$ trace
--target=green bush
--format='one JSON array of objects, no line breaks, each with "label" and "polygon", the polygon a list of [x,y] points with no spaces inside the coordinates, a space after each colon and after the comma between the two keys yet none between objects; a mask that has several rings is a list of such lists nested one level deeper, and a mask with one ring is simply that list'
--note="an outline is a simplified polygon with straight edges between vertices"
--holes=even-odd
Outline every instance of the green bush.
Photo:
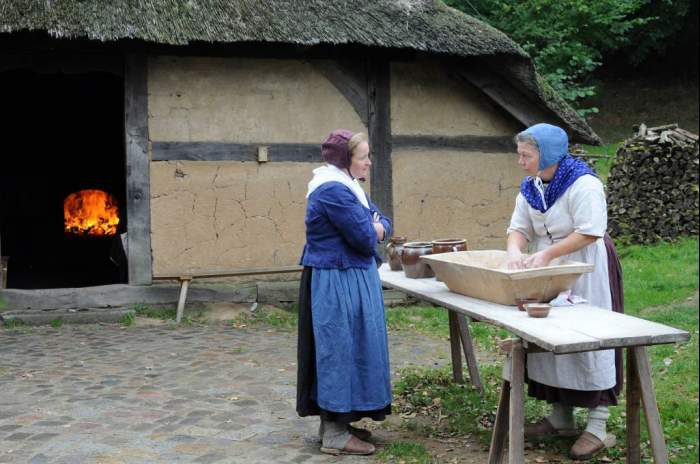
[{"label": "green bush", "polygon": [[[640,15],[649,0],[598,0],[593,2],[586,0],[444,0],[447,4],[479,18],[506,33],[530,54],[538,71],[563,98],[575,105],[577,101],[595,95],[595,87],[586,83],[593,70],[600,66],[604,54],[618,50],[630,43],[634,31],[646,25],[655,18]],[[578,109],[581,114],[597,112],[596,108]]]}]

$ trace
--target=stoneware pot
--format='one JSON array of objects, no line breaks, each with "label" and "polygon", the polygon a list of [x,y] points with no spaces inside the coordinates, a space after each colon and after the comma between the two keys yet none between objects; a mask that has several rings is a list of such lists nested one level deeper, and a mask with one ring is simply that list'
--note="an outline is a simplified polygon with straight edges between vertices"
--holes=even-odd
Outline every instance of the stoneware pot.
[{"label": "stoneware pot", "polygon": [[391,237],[388,243],[385,248],[385,255],[392,271],[399,271],[403,269],[401,262],[401,256],[403,249],[403,247],[407,239],[404,237],[397,236],[395,237]]},{"label": "stoneware pot", "polygon": [[525,311],[525,306],[526,304],[535,303],[539,303],[540,301],[539,299],[535,298],[519,298],[515,300],[515,302],[519,311]]},{"label": "stoneware pot", "polygon": [[[450,252],[467,251],[468,249],[466,239],[439,239],[431,242],[432,246],[432,254],[436,254]],[[437,282],[442,280],[436,276]]]},{"label": "stoneware pot", "polygon": [[466,239],[439,239],[431,242],[432,246],[432,253],[434,254],[450,252],[464,251],[468,250]]},{"label": "stoneware pot", "polygon": [[547,317],[550,311],[551,307],[548,303],[529,303],[524,305],[528,316],[535,318],[543,318]]},{"label": "stoneware pot", "polygon": [[435,276],[432,270],[426,263],[419,259],[420,256],[432,254],[432,244],[429,242],[409,242],[404,244],[401,256],[401,261],[406,277],[411,278],[427,278]]}]

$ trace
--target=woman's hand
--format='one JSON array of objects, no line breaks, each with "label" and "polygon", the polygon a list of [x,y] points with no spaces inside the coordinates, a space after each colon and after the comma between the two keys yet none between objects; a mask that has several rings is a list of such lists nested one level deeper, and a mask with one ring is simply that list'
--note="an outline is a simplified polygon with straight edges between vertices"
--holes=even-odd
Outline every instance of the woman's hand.
[{"label": "woman's hand", "polygon": [[551,259],[547,250],[543,250],[533,254],[524,260],[524,268],[532,268],[545,267],[550,263]]},{"label": "woman's hand", "polygon": [[524,260],[524,256],[520,251],[516,252],[509,252],[508,257],[507,264],[507,268],[512,270],[517,269],[524,269],[525,267]]},{"label": "woman's hand", "polygon": [[517,231],[513,231],[508,235],[507,244],[507,251],[508,255],[507,266],[508,269],[522,269],[525,267],[524,262],[524,256],[522,251],[527,245],[528,241],[525,235]]},{"label": "woman's hand", "polygon": [[382,241],[384,240],[385,230],[383,225],[381,222],[377,221],[372,224],[376,232],[378,241]]}]

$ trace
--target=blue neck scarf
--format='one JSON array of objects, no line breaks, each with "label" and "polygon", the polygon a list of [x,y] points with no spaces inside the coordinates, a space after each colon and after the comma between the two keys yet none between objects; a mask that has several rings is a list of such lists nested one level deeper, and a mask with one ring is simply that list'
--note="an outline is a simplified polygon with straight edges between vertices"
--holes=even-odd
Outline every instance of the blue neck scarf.
[{"label": "blue neck scarf", "polygon": [[543,213],[553,206],[554,204],[579,177],[586,175],[591,175],[596,176],[595,172],[584,162],[568,155],[560,160],[552,180],[546,188],[539,177],[528,176],[521,183],[520,190],[530,206]]}]

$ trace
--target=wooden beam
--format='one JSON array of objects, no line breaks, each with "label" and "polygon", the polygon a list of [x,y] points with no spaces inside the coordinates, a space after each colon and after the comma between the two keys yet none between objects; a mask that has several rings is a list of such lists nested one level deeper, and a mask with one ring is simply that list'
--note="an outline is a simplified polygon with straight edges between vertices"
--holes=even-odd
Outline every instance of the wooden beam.
[{"label": "wooden beam", "polygon": [[[471,336],[469,326],[469,322],[465,316],[455,312],[455,314],[457,320],[465,358],[469,372],[470,380],[473,386],[483,395],[484,392],[477,361],[474,350],[473,342]],[[450,313],[454,313],[451,310]]]},{"label": "wooden beam", "polygon": [[460,384],[464,383],[462,364],[460,340],[459,323],[457,319],[457,313],[448,309],[449,328],[451,352],[451,356],[453,376],[453,381]]},{"label": "wooden beam", "polygon": [[[178,300],[179,284],[162,282],[148,286],[136,286],[120,284],[90,287],[28,290],[20,289],[4,289],[3,294],[6,307],[3,314],[76,309],[80,310],[96,308],[127,307],[138,304],[175,304]],[[251,303],[257,300],[258,291],[255,284],[208,283],[201,281],[189,288],[188,300],[192,302],[225,301],[243,303]]]},{"label": "wooden beam", "polygon": [[347,62],[324,60],[314,60],[310,63],[319,71],[333,84],[352,106],[366,127],[368,126],[367,76],[367,70],[362,62]]},{"label": "wooden beam", "polygon": [[150,285],[152,281],[152,260],[150,230],[150,163],[148,151],[148,106],[147,83],[147,57],[143,55],[127,55],[125,61],[124,79],[125,83],[125,121],[126,167],[127,225],[127,251],[129,283],[133,285]]},{"label": "wooden beam", "polygon": [[642,403],[646,418],[650,442],[655,464],[669,464],[669,459],[659,411],[652,380],[649,359],[646,347],[636,347],[632,349],[640,387]]},{"label": "wooden beam", "polygon": [[510,391],[511,387],[509,381],[503,380],[493,429],[491,443],[489,453],[488,464],[502,464],[503,461],[506,442],[508,436],[509,422],[510,398]]},{"label": "wooden beam", "polygon": [[521,340],[519,340],[512,344],[511,374],[510,385],[511,385],[509,415],[509,443],[508,464],[524,464],[524,387],[525,355]]},{"label": "wooden beam", "polygon": [[561,120],[554,113],[541,106],[536,102],[529,99],[510,84],[503,78],[499,76],[484,65],[478,66],[472,65],[461,67],[452,71],[457,78],[476,87],[522,124],[527,127],[540,122],[547,122],[561,125]]},{"label": "wooden beam", "polygon": [[184,272],[177,274],[155,274],[153,278],[157,280],[170,280],[181,279],[185,277],[194,278],[230,277],[239,276],[259,275],[285,273],[289,273],[302,272],[303,266],[294,265],[292,266],[283,266],[264,268],[247,268],[210,271],[204,270],[192,272]]},{"label": "wooden beam", "polygon": [[[2,248],[1,233],[0,236],[0,289],[4,289],[6,286],[5,263],[5,262],[2,255]],[[1,300],[0,303],[2,303]]]},{"label": "wooden beam", "polygon": [[282,161],[322,163],[320,144],[284,143],[241,143],[219,142],[181,142],[153,141],[152,146],[152,161],[223,161],[258,162],[258,147],[268,147],[268,162],[278,162]]},{"label": "wooden beam", "polygon": [[393,198],[392,165],[391,156],[392,152],[390,82],[390,64],[387,58],[371,58],[368,64],[367,97],[368,101],[368,130],[372,159],[370,182],[372,200],[386,216],[393,218]]},{"label": "wooden beam", "polygon": [[509,153],[515,151],[515,145],[512,137],[506,136],[481,136],[473,135],[451,136],[417,135],[394,135],[392,140],[394,148],[408,150],[452,150],[476,152],[497,153]]},{"label": "wooden beam", "polygon": [[626,351],[627,356],[626,363],[627,378],[626,385],[626,432],[627,464],[641,464],[640,431],[641,392],[638,373],[634,356],[634,348],[628,348]]}]

